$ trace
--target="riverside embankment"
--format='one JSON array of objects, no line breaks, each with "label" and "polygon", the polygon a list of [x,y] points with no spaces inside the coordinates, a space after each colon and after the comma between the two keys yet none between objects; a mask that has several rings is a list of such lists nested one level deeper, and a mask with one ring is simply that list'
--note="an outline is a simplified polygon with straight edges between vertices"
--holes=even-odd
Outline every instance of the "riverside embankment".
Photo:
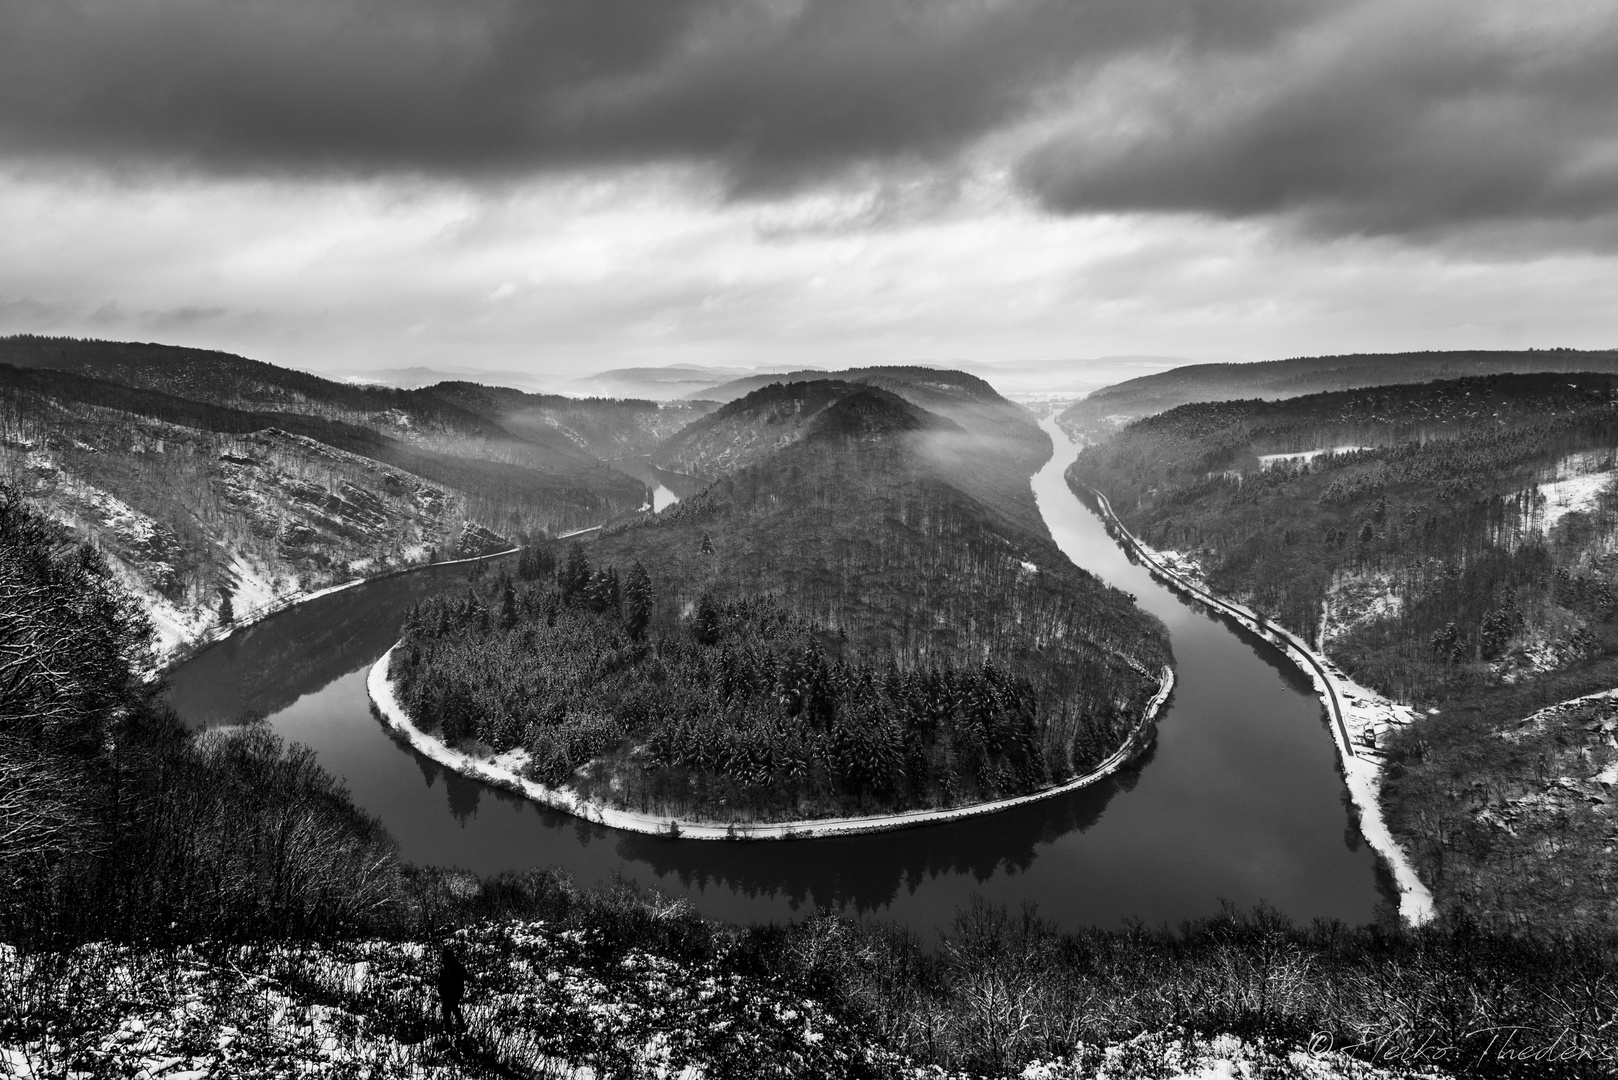
[{"label": "riverside embankment", "polygon": [[[1170,564],[1167,555],[1144,544],[1121,522],[1104,493],[1086,485],[1105,519],[1118,534],[1119,542],[1135,553],[1154,574],[1178,590],[1263,637],[1312,678],[1326,710],[1339,755],[1344,780],[1359,817],[1359,827],[1367,843],[1384,859],[1395,879],[1400,895],[1400,914],[1407,922],[1418,926],[1434,917],[1434,902],[1429,889],[1422,883],[1405,851],[1392,836],[1382,813],[1380,798],[1383,758],[1363,733],[1376,730],[1382,716],[1392,715],[1398,706],[1367,689],[1350,683],[1344,674],[1292,632],[1242,604],[1217,595]],[[1350,732],[1351,721],[1362,732],[1358,747]]]},{"label": "riverside embankment", "polygon": [[[262,605],[234,615],[230,623],[208,627],[192,638],[176,641],[168,650],[159,650],[154,658],[157,672],[166,673],[206,649],[273,616],[311,602],[374,582],[435,567],[448,567],[482,562],[516,554],[521,549],[512,548],[503,551],[460,559],[421,563],[395,568],[317,589],[286,594]],[[594,531],[601,526],[594,527],[565,535],[571,536]]]},{"label": "riverside embankment", "polygon": [[506,756],[484,758],[456,749],[417,726],[400,703],[388,669],[395,645],[370,670],[367,683],[371,701],[384,723],[420,753],[463,776],[509,791],[532,801],[606,827],[638,833],[696,840],[760,840],[807,839],[888,831],[961,820],[1002,811],[1078,791],[1112,775],[1148,749],[1154,737],[1156,719],[1174,687],[1173,669],[1165,666],[1158,677],[1159,686],[1123,745],[1094,769],[1061,784],[1024,795],[953,807],[875,815],[770,822],[701,820],[635,812],[584,799],[575,792],[538,783],[521,775],[521,758]]}]

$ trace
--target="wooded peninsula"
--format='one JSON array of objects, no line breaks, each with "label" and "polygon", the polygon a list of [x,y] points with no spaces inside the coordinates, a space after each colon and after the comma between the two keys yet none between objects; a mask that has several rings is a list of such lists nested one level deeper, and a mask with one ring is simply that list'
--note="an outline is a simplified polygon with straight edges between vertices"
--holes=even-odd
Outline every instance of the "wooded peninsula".
[{"label": "wooded peninsula", "polygon": [[450,743],[518,755],[525,776],[616,808],[697,820],[780,821],[960,806],[1043,790],[1084,773],[1116,751],[1142,721],[1169,656],[1165,631],[1126,596],[1069,563],[1043,531],[1028,483],[1044,433],[985,385],[961,382],[961,424],[877,386],[792,384],[758,390],[714,417],[756,429],[745,445],[764,448],[698,495],[656,515],[617,526],[588,546],[537,545],[525,551],[516,579],[490,579],[461,597],[426,603],[409,618],[391,669],[400,700],[417,725]]}]

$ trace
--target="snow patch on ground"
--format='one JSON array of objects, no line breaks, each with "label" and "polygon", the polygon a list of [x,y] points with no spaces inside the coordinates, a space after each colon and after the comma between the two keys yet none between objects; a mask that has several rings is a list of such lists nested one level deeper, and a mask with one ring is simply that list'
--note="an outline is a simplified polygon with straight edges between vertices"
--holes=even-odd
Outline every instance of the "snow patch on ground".
[{"label": "snow patch on ground", "polygon": [[[100,549],[115,580],[126,591],[139,599],[150,620],[158,657],[168,655],[195,638],[211,623],[214,612],[183,608],[151,587],[151,579],[172,568],[161,557],[164,536],[156,520],[111,494],[62,469],[50,454],[35,450],[28,455],[29,470],[51,476],[54,489],[50,498],[39,505],[48,517],[87,538]],[[139,570],[125,559],[123,552],[151,552],[151,559],[141,559]]]},{"label": "snow patch on ground", "polygon": [[232,552],[228,572],[233,580],[232,607],[238,617],[268,606],[283,596],[298,591],[298,581],[283,582],[278,589],[275,576],[260,564],[238,552]]},{"label": "snow patch on ground", "polygon": [[1618,477],[1618,463],[1615,459],[1615,451],[1610,449],[1596,449],[1571,454],[1561,459],[1549,470],[1547,479],[1536,485],[1534,491],[1544,499],[1543,514],[1535,525],[1548,534],[1568,513],[1590,511],[1596,507],[1599,494]]},{"label": "snow patch on ground", "polygon": [[1438,1078],[1446,1074],[1431,1072],[1392,1071],[1371,1066],[1340,1050],[1325,1047],[1301,1049],[1279,1041],[1250,1040],[1231,1034],[1208,1036],[1145,1032],[1129,1040],[1104,1047],[1081,1045],[1065,1060],[1033,1063],[1018,1074],[1019,1080],[1131,1080],[1147,1076],[1171,1080],[1257,1080],[1264,1077],[1291,1080],[1392,1080],[1396,1078]]},{"label": "snow patch on ground", "polygon": [[734,974],[708,962],[682,963],[638,948],[609,963],[599,958],[613,950],[597,928],[563,929],[537,920],[458,929],[454,941],[472,975],[461,1032],[451,1035],[436,1016],[437,953],[416,942],[369,941],[234,948],[206,943],[159,953],[91,943],[63,957],[83,985],[65,1016],[45,958],[31,953],[0,962],[0,996],[35,1023],[0,1034],[0,1077],[126,1076],[186,1080],[204,1077],[325,1077],[422,1078],[510,1075],[589,1080],[618,1075],[660,1080],[736,1074],[740,1062],[769,1060],[789,1076],[825,1076],[857,1054],[866,1066],[860,1074],[892,1074],[894,1055],[864,1043],[820,1002],[766,980]]},{"label": "snow patch on ground", "polygon": [[1153,549],[1153,554],[1158,561],[1172,573],[1199,586],[1206,587],[1206,571],[1199,558],[1191,554],[1168,549],[1162,550]]},{"label": "snow patch on ground", "polygon": [[1611,469],[1568,477],[1538,486],[1538,492],[1545,497],[1544,513],[1540,525],[1547,534],[1569,513],[1590,511],[1596,507],[1598,495],[1618,477],[1618,470]]},{"label": "snow patch on ground", "polygon": [[87,483],[65,470],[48,454],[36,451],[28,455],[28,467],[33,471],[54,473],[57,498],[52,499],[49,508],[55,519],[92,537],[104,533],[111,533],[133,547],[149,546],[158,538],[160,531],[156,521],[104,490]]},{"label": "snow patch on ground", "polygon": [[1324,455],[1333,456],[1363,450],[1369,448],[1355,445],[1345,445],[1328,448],[1317,449],[1300,452],[1257,455],[1262,468],[1268,469],[1282,463],[1295,461],[1308,462]]},{"label": "snow patch on ground", "polygon": [[215,613],[203,610],[184,609],[159,594],[149,591],[143,579],[117,557],[109,555],[106,560],[120,586],[140,601],[152,628],[154,652],[159,664],[198,638],[213,621]]}]

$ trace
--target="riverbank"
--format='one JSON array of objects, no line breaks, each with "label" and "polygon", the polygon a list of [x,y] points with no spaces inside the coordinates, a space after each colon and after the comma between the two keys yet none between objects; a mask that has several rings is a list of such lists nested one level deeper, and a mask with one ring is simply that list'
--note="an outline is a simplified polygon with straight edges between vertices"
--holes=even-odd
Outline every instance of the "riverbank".
[{"label": "riverbank", "polygon": [[1361,835],[1389,867],[1399,892],[1399,912],[1407,923],[1418,926],[1433,919],[1435,908],[1431,893],[1416,873],[1412,862],[1388,829],[1380,804],[1383,757],[1373,744],[1376,731],[1407,719],[1410,710],[1350,681],[1332,662],[1289,631],[1241,604],[1217,596],[1191,577],[1172,555],[1148,547],[1125,527],[1102,492],[1086,487],[1095,499],[1105,521],[1117,531],[1120,544],[1137,555],[1150,572],[1181,593],[1230,618],[1266,640],[1311,677],[1327,712],[1343,778],[1357,812]]},{"label": "riverbank", "polygon": [[774,823],[744,823],[686,819],[619,810],[525,778],[511,762],[479,758],[453,748],[416,726],[399,702],[388,669],[396,644],[371,668],[366,682],[371,703],[387,727],[425,756],[460,775],[508,791],[537,803],[608,827],[643,834],[685,839],[728,840],[805,839],[889,831],[952,821],[993,813],[1066,794],[1096,783],[1125,766],[1152,745],[1157,718],[1174,687],[1173,669],[1165,667],[1158,678],[1159,686],[1125,743],[1093,771],[1051,788],[1021,796],[958,807],[856,817],[812,819]]},{"label": "riverbank", "polygon": [[[296,606],[363,585],[406,574],[434,568],[475,563],[511,556],[520,552],[519,546],[497,552],[459,559],[420,563],[392,568],[382,573],[358,577],[348,581],[314,590],[291,593],[266,604],[237,615],[228,626],[211,626],[193,639],[180,641],[167,650],[160,649],[155,652],[154,673],[163,675],[210,647],[270,617]],[[598,524],[560,534],[554,539],[561,540],[583,537],[600,531],[605,526]]]},{"label": "riverbank", "polygon": [[[155,651],[154,671],[161,676],[210,647],[268,618],[297,606],[363,585],[401,575],[438,567],[468,564],[510,556],[519,552],[520,548],[514,547],[503,551],[460,559],[421,563],[394,568],[379,574],[358,577],[348,581],[312,590],[291,593],[262,606],[236,616],[228,626],[216,625],[205,630],[195,638],[178,642],[170,649]],[[601,528],[595,526],[565,536],[580,535]]]}]

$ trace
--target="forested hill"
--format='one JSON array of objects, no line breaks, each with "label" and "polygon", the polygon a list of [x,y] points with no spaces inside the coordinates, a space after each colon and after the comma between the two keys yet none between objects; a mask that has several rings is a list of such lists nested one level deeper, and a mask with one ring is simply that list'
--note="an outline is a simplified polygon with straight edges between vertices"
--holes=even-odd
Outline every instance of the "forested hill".
[{"label": "forested hill", "polygon": [[1524,731],[1518,723],[1547,704],[1618,685],[1618,375],[1581,373],[1496,376],[1257,401],[1185,405],[1131,424],[1110,439],[1084,449],[1069,472],[1070,483],[1102,490],[1127,525],[1152,546],[1184,552],[1200,562],[1214,590],[1246,600],[1323,646],[1356,680],[1432,713],[1394,737],[1384,807],[1441,903],[1514,927],[1544,916],[1555,925],[1608,925],[1618,913],[1618,865],[1607,837],[1616,830],[1605,783],[1618,776],[1618,751],[1601,716],[1578,710]]},{"label": "forested hill", "polygon": [[850,393],[855,386],[842,380],[816,380],[770,384],[732,401],[675,433],[654,450],[652,458],[664,467],[711,479],[755,461],[801,438],[809,422],[825,408]]},{"label": "forested hill", "polygon": [[953,457],[948,470],[972,495],[1031,530],[1044,530],[1026,480],[1052,453],[1050,439],[1024,408],[1002,397],[983,380],[953,372],[919,368],[879,368],[845,373],[859,378],[825,378],[766,384],[730,402],[668,439],[653,452],[652,459],[668,469],[715,478],[801,439],[811,421],[832,404],[857,391],[886,395],[911,407],[924,426],[947,425],[958,437],[934,442],[937,453]]},{"label": "forested hill", "polygon": [[0,338],[0,469],[31,503],[100,547],[120,581],[144,600],[166,650],[282,597],[394,566],[509,547],[531,536],[598,524],[638,510],[647,500],[646,484],[606,465],[597,453],[641,452],[705,409],[620,401],[582,401],[452,383],[411,391],[347,385],[227,354],[162,346],[30,337]]},{"label": "forested hill", "polygon": [[857,405],[839,412],[837,423],[865,415],[877,425],[895,425],[905,430],[933,429],[965,430],[951,421],[908,403],[901,397],[872,386],[840,380],[817,380],[804,382],[774,383],[734,400],[684,428],[657,447],[651,456],[665,467],[712,478],[747,465],[808,435],[825,409],[851,396],[885,403],[885,407],[862,409]]},{"label": "forested hill", "polygon": [[451,736],[528,750],[538,775],[631,808],[679,816],[749,815],[784,818],[956,804],[1036,790],[1091,768],[1125,742],[1157,688],[1169,647],[1161,624],[1062,555],[1044,530],[973,496],[972,490],[995,482],[1032,506],[1027,473],[1012,443],[997,452],[969,431],[880,389],[859,386],[817,411],[796,440],[722,476],[706,490],[658,514],[610,528],[587,548],[555,553],[558,585],[550,589],[539,552],[525,562],[536,585],[435,607],[413,619],[395,670],[407,705],[424,723],[449,723]]},{"label": "forested hill", "polygon": [[1092,439],[1102,438],[1129,421],[1186,404],[1252,398],[1281,399],[1316,393],[1385,385],[1401,385],[1492,374],[1580,372],[1618,373],[1618,350],[1588,351],[1555,349],[1515,351],[1448,351],[1306,357],[1254,363],[1195,364],[1132,379],[1098,390],[1064,412],[1059,421],[1066,431]]},{"label": "forested hill", "polygon": [[1050,456],[1050,442],[1023,408],[1004,398],[987,381],[964,372],[918,366],[878,366],[833,372],[810,370],[781,374],[753,375],[701,391],[701,397],[728,403],[774,384],[809,383],[829,380],[874,386],[889,391],[922,408],[954,421],[973,432],[1017,440],[1023,444],[1022,453],[1037,465]]},{"label": "forested hill", "polygon": [[[864,388],[840,396],[803,425],[803,437],[726,474],[706,491],[659,514],[612,529],[595,546],[599,562],[640,561],[679,594],[694,598],[721,578],[786,596],[794,610],[875,647],[896,648],[906,660],[922,662],[936,650],[980,658],[1002,632],[1008,645],[1024,637],[989,613],[1001,600],[1034,602],[1043,585],[1066,583],[1093,601],[1097,639],[1155,665],[1163,647],[1156,624],[1119,593],[1073,565],[1053,544],[1037,510],[1016,443],[1009,450],[879,389]],[[977,496],[993,488],[1009,509]],[[721,558],[701,555],[704,534]],[[812,398],[816,384],[795,384]]]}]

